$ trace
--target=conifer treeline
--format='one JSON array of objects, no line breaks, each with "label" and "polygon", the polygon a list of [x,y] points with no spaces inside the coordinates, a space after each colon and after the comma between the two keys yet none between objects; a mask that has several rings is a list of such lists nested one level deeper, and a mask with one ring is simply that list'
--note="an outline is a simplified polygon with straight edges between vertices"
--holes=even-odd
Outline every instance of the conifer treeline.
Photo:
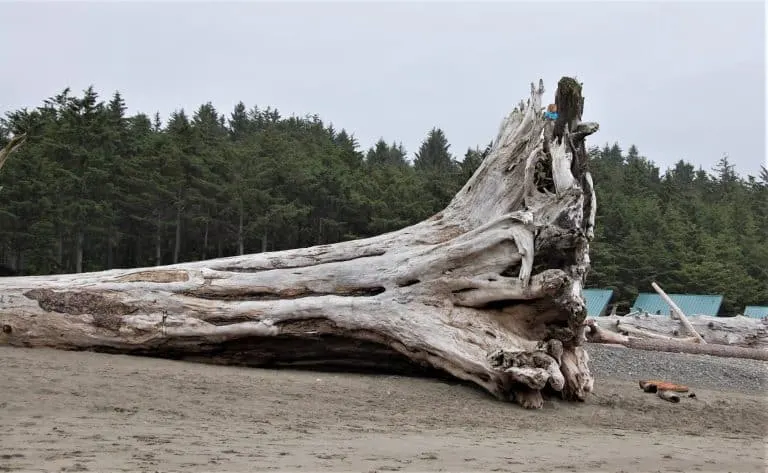
[{"label": "conifer treeline", "polygon": [[[395,230],[427,218],[445,206],[483,160],[481,148],[467,150],[461,161],[452,155],[446,135],[438,127],[430,130],[411,161],[401,144],[382,140],[363,152],[352,134],[325,124],[318,116],[284,117],[274,108],[248,108],[240,102],[229,115],[218,112],[211,103],[202,104],[191,116],[179,109],[164,124],[158,114],[126,116],[126,105],[118,92],[105,103],[91,87],[78,96],[66,89],[33,110],[12,111],[0,124],[0,146],[13,134],[27,132],[30,138],[0,172],[0,261],[26,275],[150,266],[262,251],[283,250],[370,236]],[[617,301],[629,303],[638,291],[647,291],[655,279],[669,292],[724,293],[723,313],[734,314],[746,304],[768,303],[768,174],[742,179],[725,157],[711,173],[682,161],[665,173],[631,147],[626,154],[616,145],[591,151],[591,166],[598,193],[597,235],[591,251],[593,266],[588,285],[615,288]]]}]

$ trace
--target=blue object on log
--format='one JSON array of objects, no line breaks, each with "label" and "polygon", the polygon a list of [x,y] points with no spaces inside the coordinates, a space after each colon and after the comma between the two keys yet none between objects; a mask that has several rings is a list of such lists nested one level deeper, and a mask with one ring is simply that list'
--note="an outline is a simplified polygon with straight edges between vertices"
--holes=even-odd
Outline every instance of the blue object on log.
[{"label": "blue object on log", "polygon": [[558,117],[558,113],[556,112],[552,112],[546,111],[545,114],[545,118],[546,118],[550,120],[556,120]]}]

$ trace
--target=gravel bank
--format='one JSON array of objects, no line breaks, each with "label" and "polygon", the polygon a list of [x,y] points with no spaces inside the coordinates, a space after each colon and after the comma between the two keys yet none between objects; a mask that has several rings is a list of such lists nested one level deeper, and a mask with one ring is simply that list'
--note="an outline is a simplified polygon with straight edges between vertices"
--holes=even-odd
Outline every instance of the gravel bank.
[{"label": "gravel bank", "polygon": [[706,355],[657,352],[615,347],[597,344],[588,344],[587,349],[590,356],[590,368],[597,381],[608,378],[638,381],[644,378],[658,378],[687,385],[694,389],[713,389],[755,394],[768,393],[768,362],[747,359],[725,358]]}]

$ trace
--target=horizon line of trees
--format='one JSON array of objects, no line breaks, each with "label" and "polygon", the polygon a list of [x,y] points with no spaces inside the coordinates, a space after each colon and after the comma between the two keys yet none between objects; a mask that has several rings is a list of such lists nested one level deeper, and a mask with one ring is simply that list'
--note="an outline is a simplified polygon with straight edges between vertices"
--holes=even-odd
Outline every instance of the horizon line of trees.
[{"label": "horizon line of trees", "polygon": [[[118,91],[104,102],[92,86],[78,96],[67,88],[38,107],[10,112],[0,122],[0,147],[14,134],[26,132],[29,139],[0,172],[0,262],[25,275],[79,272],[150,266],[265,251],[283,250],[372,236],[405,227],[429,217],[444,207],[483,161],[481,147],[469,148],[461,160],[452,154],[448,140],[441,128],[431,128],[411,161],[401,142],[380,140],[364,151],[352,134],[325,124],[317,115],[283,117],[277,109],[237,104],[229,114],[220,114],[209,101],[190,114],[180,108],[164,124],[158,113],[127,115],[125,102]],[[592,268],[586,285],[614,289],[620,313],[625,312],[638,292],[651,290],[650,281],[658,281],[669,292],[724,294],[723,315],[737,314],[746,305],[768,305],[768,170],[757,176],[740,177],[725,155],[710,173],[682,160],[664,172],[631,145],[626,152],[617,144],[590,148],[590,168],[595,181],[598,203],[596,237],[591,247]]]}]

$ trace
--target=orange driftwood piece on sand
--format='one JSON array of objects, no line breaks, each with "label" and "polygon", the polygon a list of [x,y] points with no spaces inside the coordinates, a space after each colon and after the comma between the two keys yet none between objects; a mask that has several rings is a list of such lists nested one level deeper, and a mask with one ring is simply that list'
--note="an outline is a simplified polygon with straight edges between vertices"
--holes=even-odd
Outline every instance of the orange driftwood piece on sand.
[{"label": "orange driftwood piece on sand", "polygon": [[657,380],[640,380],[639,383],[641,388],[646,392],[668,391],[685,393],[684,392],[689,392],[689,388],[686,386],[669,382]]}]

